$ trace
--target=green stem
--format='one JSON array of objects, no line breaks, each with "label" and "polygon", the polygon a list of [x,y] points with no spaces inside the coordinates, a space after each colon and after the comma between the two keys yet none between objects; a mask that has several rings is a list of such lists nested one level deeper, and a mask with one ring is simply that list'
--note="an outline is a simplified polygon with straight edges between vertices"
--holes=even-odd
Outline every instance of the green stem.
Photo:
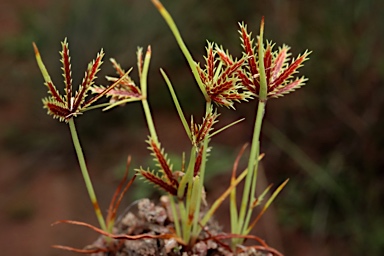
[{"label": "green stem", "polygon": [[[196,240],[200,232],[199,229],[199,220],[201,204],[202,192],[204,188],[205,171],[206,169],[207,155],[209,139],[209,133],[204,139],[203,144],[203,148],[201,164],[199,173],[200,179],[199,188],[196,192],[199,194],[197,196],[198,200],[196,210],[194,216],[194,220],[192,234],[192,239]],[[206,102],[206,114],[205,116],[212,111],[212,107],[213,107],[211,102]]]},{"label": "green stem", "polygon": [[178,212],[177,211],[175,203],[174,198],[172,195],[168,195],[170,202],[171,209],[174,220],[175,230],[176,228],[176,233],[178,237],[182,237],[180,225],[180,221]]},{"label": "green stem", "polygon": [[89,196],[94,208],[96,216],[99,222],[100,226],[104,231],[108,232],[104,219],[97,200],[88,171],[86,165],[84,156],[80,143],[73,118],[71,118],[68,122],[69,124],[71,135],[76,152],[78,159],[80,167],[85,183]]},{"label": "green stem", "polygon": [[[236,188],[232,190],[230,194],[230,215],[231,231],[233,232],[236,230],[238,221],[238,213],[236,195]],[[231,184],[233,184],[233,179],[231,179]]]},{"label": "green stem", "polygon": [[255,182],[255,177],[257,175],[259,144],[261,128],[264,110],[265,108],[265,103],[259,102],[254,128],[254,130],[251,148],[247,169],[250,170],[247,174],[244,187],[243,195],[240,208],[239,218],[239,222],[237,228],[237,232],[241,232],[243,228],[246,213],[248,204],[253,195],[250,195],[251,184]]},{"label": "green stem", "polygon": [[197,148],[194,146],[192,146],[190,156],[189,163],[187,169],[179,184],[177,197],[178,197],[180,201],[184,196],[185,190],[187,186],[188,185],[192,182],[191,181],[193,178],[194,164],[196,160],[196,154]]},{"label": "green stem", "polygon": [[[191,204],[191,199],[193,184],[193,179],[194,165],[196,160],[196,156],[197,148],[194,146],[192,146],[191,151],[189,162],[187,169],[179,184],[177,197],[179,201],[178,202],[180,213],[180,218],[182,226],[182,237],[185,243],[189,243],[191,235],[191,226],[189,223],[189,208]],[[187,193],[185,194],[186,189]]]},{"label": "green stem", "polygon": [[205,226],[218,208],[228,196],[244,178],[247,175],[248,171],[246,168],[234,181],[233,181],[228,189],[218,198],[215,201],[211,206],[200,222],[197,233],[201,233],[200,232],[202,229],[202,227],[206,227]]},{"label": "green stem", "polygon": [[264,17],[263,17],[261,22],[259,40],[258,45],[258,49],[259,59],[258,64],[260,79],[259,102],[260,101],[265,102],[267,99],[267,85],[265,68],[264,63],[264,52],[265,50],[263,44],[264,23]]},{"label": "green stem", "polygon": [[257,180],[258,156],[260,149],[260,136],[263,118],[265,110],[266,101],[267,97],[267,85],[265,69],[264,64],[264,48],[263,44],[264,22],[264,18],[262,18],[260,29],[260,34],[258,44],[258,52],[259,58],[258,64],[260,79],[259,101],[257,110],[253,136],[250,155],[247,169],[250,171],[247,175],[244,188],[239,217],[239,222],[237,226],[236,233],[243,233],[247,228],[246,226],[250,220],[246,221],[245,219],[247,210],[252,212],[252,207],[247,206],[252,204],[255,197],[256,186]]},{"label": "green stem", "polygon": [[193,223],[192,238],[195,241],[200,233],[199,228],[199,221],[201,204],[202,198],[202,193],[204,188],[205,168],[206,170],[207,154],[209,138],[206,136],[203,143],[202,163],[201,164],[199,176],[200,176],[200,181],[199,186],[197,191],[195,191],[197,194],[197,205],[195,210]]},{"label": "green stem", "polygon": [[[253,208],[255,207],[252,206],[256,199],[256,188],[258,172],[259,161],[257,160],[256,159],[254,170],[253,169],[254,174],[252,178],[251,189],[251,191],[249,195],[249,199],[248,210],[245,218],[244,223],[242,227],[241,234],[244,234],[244,230],[248,227],[253,211]],[[257,158],[259,155],[260,145],[259,143],[257,153]]]},{"label": "green stem", "polygon": [[207,93],[204,85],[201,79],[197,69],[196,64],[187,47],[184,42],[178,29],[172,17],[171,16],[161,3],[160,1],[156,0],[152,0],[153,3],[159,11],[168,25],[172,32],[179,46],[189,65],[196,81],[205,98],[207,102],[210,102],[211,100]]},{"label": "green stem", "polygon": [[[199,215],[199,211],[200,207],[198,207],[200,202],[200,200],[198,190],[200,189],[200,185],[201,181],[199,177],[200,176],[196,176],[189,185],[188,189],[191,193],[187,196],[186,203],[187,204],[188,202],[187,210],[186,214],[187,214],[186,224],[187,236],[183,237],[184,241],[192,246],[195,242],[195,238],[193,235],[193,230],[195,229],[194,224],[196,226]],[[197,213],[198,211],[197,216],[196,215],[196,211]]]},{"label": "green stem", "polygon": [[151,137],[157,144],[159,143],[156,131],[151,113],[147,98],[147,76],[148,74],[151,55],[151,49],[152,48],[148,47],[145,57],[143,65],[143,68],[140,79],[140,83],[143,97],[142,102],[143,108],[147,122],[148,127]]},{"label": "green stem", "polygon": [[187,222],[188,214],[186,208],[183,201],[179,199],[178,200],[178,205],[180,213],[180,220],[182,228],[182,238],[184,243],[188,243],[188,240],[186,239],[189,239],[190,230],[187,229]]}]

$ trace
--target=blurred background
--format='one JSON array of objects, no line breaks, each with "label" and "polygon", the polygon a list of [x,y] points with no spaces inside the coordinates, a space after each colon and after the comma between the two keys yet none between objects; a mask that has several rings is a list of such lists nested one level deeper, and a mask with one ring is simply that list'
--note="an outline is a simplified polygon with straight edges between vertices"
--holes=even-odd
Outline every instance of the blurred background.
[{"label": "blurred background", "polygon": [[[279,184],[288,177],[290,181],[254,232],[286,255],[380,255],[384,249],[384,159],[383,111],[384,107],[384,17],[380,11],[384,9],[384,2],[371,0],[255,1],[200,1],[192,0],[176,1],[164,0],[163,3],[173,16],[190,50],[197,60],[202,61],[207,39],[221,44],[235,56],[241,56],[237,22],[244,21],[257,35],[261,16],[265,16],[265,37],[278,45],[290,44],[294,57],[308,49],[314,51],[305,66],[299,72],[310,79],[304,88],[281,99],[268,101],[261,147],[265,154],[259,187],[264,188],[270,183]],[[189,145],[159,70],[160,66],[166,70],[175,87],[187,116],[194,115],[198,121],[203,114],[204,102],[181,53],[169,29],[150,1],[130,0],[34,1],[2,0],[0,4],[0,224],[0,248],[3,255],[71,255],[49,247],[54,244],[82,247],[93,242],[97,235],[86,229],[66,225],[50,226],[54,221],[64,219],[80,220],[97,225],[79,170],[67,126],[52,119],[42,107],[41,98],[47,96],[43,80],[35,62],[31,42],[36,42],[52,78],[58,88],[63,86],[59,58],[60,42],[68,36],[74,84],[80,83],[87,64],[102,47],[107,53],[97,83],[106,84],[105,75],[115,74],[107,60],[113,56],[125,69],[134,66],[132,78],[136,79],[136,46],[153,46],[149,83],[150,102],[161,142],[177,167],[180,161],[181,152],[188,150]],[[105,113],[93,111],[76,119],[80,136],[101,206],[105,210],[124,170],[127,154],[134,158],[131,169],[152,164],[144,142],[148,134],[140,104],[136,103]],[[210,202],[228,186],[232,164],[242,145],[251,140],[256,101],[236,106],[237,111],[223,109],[219,127],[244,116],[247,120],[214,138],[206,186]],[[157,198],[157,192],[137,182],[127,195],[121,210],[139,197]],[[228,205],[223,205],[218,215],[224,226],[228,223]]]}]

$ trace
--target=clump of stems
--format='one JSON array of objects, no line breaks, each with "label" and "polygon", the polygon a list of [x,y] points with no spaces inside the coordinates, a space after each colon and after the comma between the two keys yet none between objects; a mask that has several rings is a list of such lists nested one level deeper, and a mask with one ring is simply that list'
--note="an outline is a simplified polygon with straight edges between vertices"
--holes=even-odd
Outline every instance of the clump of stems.
[{"label": "clump of stems", "polygon": [[[256,196],[256,191],[259,163],[263,155],[260,151],[260,137],[267,100],[283,96],[303,86],[307,80],[305,77],[295,78],[297,71],[308,58],[310,52],[306,51],[295,59],[290,60],[289,46],[284,45],[274,52],[272,42],[264,41],[264,18],[262,18],[258,37],[254,40],[243,22],[238,24],[243,55],[235,59],[227,50],[213,42],[208,42],[206,49],[205,63],[203,67],[195,61],[185,44],[173,18],[158,0],[152,0],[171,30],[182,52],[186,59],[197,84],[205,100],[205,111],[202,121],[198,122],[193,118],[188,122],[170,79],[164,70],[160,71],[168,87],[181,122],[190,141],[191,147],[187,164],[184,155],[181,170],[175,171],[171,162],[161,145],[156,130],[148,100],[148,87],[147,80],[152,51],[149,45],[143,57],[143,48],[137,48],[137,65],[139,77],[139,87],[129,76],[132,68],[125,72],[115,60],[111,59],[112,64],[116,70],[118,77],[106,77],[112,84],[108,86],[95,85],[94,81],[102,63],[104,53],[102,49],[94,61],[90,62],[78,90],[74,92],[72,85],[71,69],[68,45],[66,38],[62,43],[61,60],[66,93],[62,96],[54,85],[43,63],[36,45],[34,44],[36,59],[48,89],[49,96],[43,99],[44,107],[52,117],[68,124],[86,187],[101,228],[95,230],[110,237],[118,237],[111,234],[117,207],[121,200],[121,195],[116,204],[115,197],[112,201],[107,220],[104,219],[95,194],[75,126],[74,118],[91,109],[102,108],[106,110],[131,102],[141,101],[149,132],[147,143],[152,156],[157,164],[157,170],[152,170],[141,167],[135,170],[138,175],[167,193],[170,201],[177,241],[187,248],[191,248],[198,240],[200,234],[223,201],[229,196],[230,200],[231,234],[227,237],[232,239],[231,249],[236,253],[239,244],[249,237],[250,232],[286,184],[288,179],[281,183],[272,193],[266,202],[263,202],[273,185],[268,186],[260,195]],[[250,101],[257,98],[257,107],[255,111],[253,133],[247,167],[237,176],[238,164],[245,148],[240,153],[234,164],[230,184],[223,194],[208,207],[205,201],[204,181],[210,149],[210,142],[213,136],[241,121],[237,120],[219,129],[215,128],[220,116],[218,109],[223,106],[235,110],[235,104]],[[244,180],[244,189],[239,206],[236,200],[237,185]],[[109,102],[97,105],[91,105],[103,96],[111,98]],[[254,217],[254,209],[263,204],[258,214]],[[167,234],[163,236],[148,236],[154,238],[171,237]],[[132,182],[132,179],[125,188],[123,194]],[[88,97],[88,93],[93,93],[94,97]],[[75,222],[68,223],[89,226]]]},{"label": "clump of stems", "polygon": [[[240,32],[243,49],[243,56],[239,59],[234,59],[229,53],[213,43],[208,43],[205,69],[200,68],[200,64],[196,63],[185,44],[179,31],[172,17],[159,0],[152,0],[171,30],[190,67],[196,81],[206,101],[206,117],[217,113],[213,104],[234,108],[234,102],[246,101],[252,98],[258,98],[258,103],[255,118],[254,129],[250,153],[247,167],[242,174],[246,175],[243,194],[239,209],[237,209],[236,196],[236,186],[243,177],[239,176],[240,180],[233,175],[229,191],[230,197],[231,228],[233,234],[247,236],[259,219],[288,181],[283,182],[273,193],[256,218],[251,222],[252,214],[255,207],[260,204],[270,188],[269,186],[258,198],[256,194],[257,175],[260,157],[260,136],[267,99],[282,96],[302,86],[307,79],[302,77],[292,81],[293,75],[311,53],[307,51],[289,64],[288,51],[290,47],[284,46],[277,52],[272,51],[273,46],[269,41],[266,48],[263,43],[264,31],[264,17],[262,20],[256,46],[253,45],[253,40],[245,25],[240,23]],[[190,183],[199,182],[200,186],[198,190],[191,190],[191,197],[185,197],[185,206],[191,206],[195,209],[193,193],[200,193],[204,179],[205,167],[203,163],[208,160],[206,152],[209,148],[208,144],[212,133],[207,132],[203,141],[202,168],[198,176],[188,175],[188,168],[184,177],[188,177]],[[221,203],[223,198],[221,196],[201,219],[193,221],[194,227],[191,235],[187,232],[182,234],[186,242],[194,242],[202,228],[212,216],[216,209],[216,205]],[[186,124],[186,120],[174,92],[172,85],[164,71],[161,72],[169,88],[176,107],[187,134],[191,139],[193,146],[195,146],[193,134]],[[233,249],[244,240],[239,237],[233,239]],[[190,162],[194,160],[194,155],[191,155]],[[229,196],[225,192],[223,196]],[[204,122],[200,127],[204,127]]]}]

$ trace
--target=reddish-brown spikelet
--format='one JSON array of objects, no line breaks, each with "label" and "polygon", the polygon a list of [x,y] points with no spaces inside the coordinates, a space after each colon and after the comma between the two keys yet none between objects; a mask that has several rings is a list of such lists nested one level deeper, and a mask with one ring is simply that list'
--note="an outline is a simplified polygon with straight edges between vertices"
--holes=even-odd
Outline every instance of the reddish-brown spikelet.
[{"label": "reddish-brown spikelet", "polygon": [[[241,72],[236,72],[239,79],[246,88],[257,96],[258,96],[260,90],[260,86],[258,66],[258,61],[263,61],[264,65],[267,85],[267,98],[282,96],[304,85],[307,80],[305,77],[297,78],[293,80],[293,76],[302,65],[303,62],[307,60],[310,52],[306,51],[290,64],[288,66],[289,55],[289,47],[285,45],[280,48],[278,52],[273,52],[273,44],[268,41],[264,50],[264,60],[257,59],[253,44],[254,39],[251,39],[251,33],[248,33],[246,25],[240,23],[240,31],[242,44],[244,53],[247,57],[246,65]],[[263,19],[262,21],[262,27],[263,25]]]},{"label": "reddish-brown spikelet", "polygon": [[55,100],[63,104],[65,104],[65,101],[64,101],[54,85],[51,81],[47,82],[46,83],[47,88],[48,86],[49,92]]},{"label": "reddish-brown spikelet", "polygon": [[225,51],[220,48],[217,47],[216,51],[220,58],[224,63],[227,66],[229,66],[233,64],[233,60],[229,57],[227,53],[225,53]]},{"label": "reddish-brown spikelet", "polygon": [[169,164],[169,161],[167,161],[166,157],[164,154],[164,150],[160,149],[160,145],[153,141],[153,139],[149,139],[148,143],[149,143],[151,151],[152,151],[158,163],[162,169],[168,181],[173,185],[177,187],[178,187],[178,181],[174,178],[173,173]]},{"label": "reddish-brown spikelet", "polygon": [[272,80],[276,80],[276,79],[283,68],[283,67],[287,60],[289,55],[288,53],[289,47],[285,45],[282,45],[284,46],[280,49],[278,54],[275,60],[274,67],[272,73]]},{"label": "reddish-brown spikelet", "polygon": [[136,173],[123,188],[123,186],[127,179],[129,171],[129,167],[131,162],[131,158],[129,155],[127,159],[126,169],[124,175],[115,191],[115,192],[110,203],[108,210],[108,214],[106,219],[107,225],[108,225],[115,220],[118,208],[125,194],[134,181],[136,177]]},{"label": "reddish-brown spikelet", "polygon": [[213,98],[218,98],[222,97],[225,98],[224,96],[229,94],[225,94],[223,93],[229,90],[233,87],[233,80],[228,80],[223,77],[220,77],[219,80],[221,80],[217,82],[214,87],[211,88],[210,92],[210,96],[215,97]]},{"label": "reddish-brown spikelet", "polygon": [[[206,62],[204,71],[198,63],[197,66],[198,73],[209,97],[212,101],[219,105],[233,108],[234,100],[238,101],[245,100],[250,97],[249,92],[244,92],[243,87],[239,82],[240,80],[235,74],[239,71],[245,60],[244,57],[237,61],[233,61],[231,56],[217,46],[214,49],[214,44],[208,42],[208,46],[206,48],[207,54],[204,58]],[[217,62],[221,62],[222,66]]]},{"label": "reddish-brown spikelet", "polygon": [[[63,74],[65,86],[66,95],[66,99],[67,103],[71,104],[72,92],[72,86],[71,67],[67,40],[66,37],[63,43],[62,41],[62,49],[61,53],[62,59],[61,61],[63,65],[62,71],[63,69]],[[69,105],[69,109],[73,108]]]},{"label": "reddish-brown spikelet", "polygon": [[169,193],[175,196],[177,195],[177,188],[173,186],[174,185],[168,183],[154,174],[152,172],[141,169],[139,171],[140,175],[155,185],[156,185],[164,190]]},{"label": "reddish-brown spikelet", "polygon": [[214,45],[210,44],[209,45],[207,48],[207,55],[206,59],[207,65],[206,64],[207,76],[207,80],[212,81],[214,76],[214,69],[215,63],[213,50],[213,46]]},{"label": "reddish-brown spikelet", "polygon": [[287,79],[297,71],[297,70],[306,59],[306,58],[308,55],[309,54],[305,54],[299,57],[290,64],[283,72],[273,83],[270,90],[273,91],[276,87],[280,85]]},{"label": "reddish-brown spikelet", "polygon": [[266,78],[267,84],[269,80],[270,82],[271,74],[272,66],[271,68],[272,62],[272,46],[269,44],[267,44],[267,46],[266,50],[264,54],[264,65],[266,74]]},{"label": "reddish-brown spikelet", "polygon": [[[115,82],[120,78],[121,80],[118,85],[108,92],[106,96],[111,98],[110,102],[114,103],[115,102],[120,100],[131,99],[135,99],[137,100],[142,98],[142,94],[139,88],[135,84],[134,82],[128,75],[132,69],[132,68],[126,73],[121,67],[116,61],[116,60],[111,58],[110,60],[117,73],[119,76],[119,78],[113,77],[108,76],[106,77],[108,81]],[[101,93],[106,88],[103,86],[94,86],[91,88],[93,93]],[[139,68],[139,75],[141,71],[140,65]],[[141,65],[139,61],[138,64]],[[140,52],[137,53],[140,54]]]},{"label": "reddish-brown spikelet", "polygon": [[122,77],[125,73],[125,71],[121,68],[120,64],[117,63],[115,59],[111,58],[110,61],[115,69],[117,74],[120,76],[118,77]]},{"label": "reddish-brown spikelet", "polygon": [[235,73],[242,65],[244,61],[244,59],[240,59],[240,60],[234,63],[232,61],[232,64],[228,65],[228,68],[224,70],[224,71],[220,76],[217,82],[219,84],[225,81]]},{"label": "reddish-brown spikelet", "polygon": [[212,113],[212,109],[211,112],[206,115],[203,119],[203,123],[202,124],[198,126],[193,123],[193,119],[191,122],[191,128],[193,140],[193,143],[197,146],[202,142],[203,142],[206,136],[208,136],[209,132],[212,130],[212,126],[217,122],[216,118],[220,115],[215,112],[216,113]]},{"label": "reddish-brown spikelet", "polygon": [[54,118],[57,118],[61,120],[63,117],[63,119],[69,116],[71,113],[67,108],[63,107],[56,103],[47,102],[48,99],[43,99],[43,102],[45,106],[48,110],[49,114],[53,115]]},{"label": "reddish-brown spikelet", "polygon": [[101,90],[98,94],[86,101],[87,94],[94,82],[96,75],[100,68],[104,54],[103,49],[98,53],[96,59],[89,63],[87,70],[80,86],[74,97],[73,96],[73,87],[71,73],[71,68],[68,44],[66,38],[62,43],[61,58],[64,82],[65,84],[65,93],[64,97],[60,94],[54,85],[41,59],[37,46],[33,44],[34,49],[37,62],[45,80],[45,85],[47,86],[50,96],[43,99],[44,108],[48,108],[48,114],[61,121],[68,121],[70,118],[75,117],[83,112],[86,108],[109,92],[123,80],[127,74],[125,74],[106,89]]},{"label": "reddish-brown spikelet", "polygon": [[203,150],[204,148],[205,147],[201,146],[198,151],[197,156],[195,161],[194,170],[194,175],[193,175],[194,177],[198,175],[199,174],[202,161]]},{"label": "reddish-brown spikelet", "polygon": [[252,75],[252,77],[258,75],[258,70],[257,66],[256,57],[254,50],[253,44],[253,40],[251,40],[251,33],[248,33],[247,30],[247,26],[243,24],[240,24],[241,33],[241,37],[243,44],[242,43],[244,51],[248,57],[249,68]]},{"label": "reddish-brown spikelet", "polygon": [[[102,59],[104,55],[104,53],[102,49],[99,54],[98,52],[97,58],[88,65],[88,69],[78,92],[77,92],[75,96],[74,109],[76,109],[84,103],[86,97],[91,85],[92,85],[94,80],[96,77],[96,73],[100,70],[99,68],[102,63]],[[91,104],[98,99],[96,95],[95,97],[91,98],[88,102],[84,104],[84,108],[85,107]]]}]

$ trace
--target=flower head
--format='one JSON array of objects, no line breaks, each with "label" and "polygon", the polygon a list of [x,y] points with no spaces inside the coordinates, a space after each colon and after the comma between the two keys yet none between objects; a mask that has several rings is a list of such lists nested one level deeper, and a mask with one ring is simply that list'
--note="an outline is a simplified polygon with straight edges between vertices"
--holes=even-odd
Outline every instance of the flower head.
[{"label": "flower head", "polygon": [[[284,45],[276,51],[273,51],[274,44],[268,41],[264,50],[264,58],[263,58],[266,75],[267,89],[267,98],[276,98],[289,93],[303,86],[308,79],[303,76],[299,78],[293,78],[299,68],[303,66],[303,62],[307,60],[309,55],[312,52],[306,51],[290,62],[290,52],[289,54],[290,47]],[[251,33],[248,33],[246,25],[240,23],[240,33],[242,42],[242,46],[247,59],[245,68],[240,72],[238,72],[239,79],[246,88],[257,96],[259,96],[260,86],[260,80],[259,67],[258,63],[260,60],[256,54],[256,47],[254,44],[254,39],[251,38]]]},{"label": "flower head", "polygon": [[107,88],[103,88],[98,94],[88,100],[86,99],[91,88],[96,78],[96,74],[99,72],[104,54],[103,49],[97,54],[96,59],[90,62],[78,90],[74,94],[73,91],[70,58],[67,40],[66,38],[62,43],[62,49],[60,53],[61,57],[62,66],[65,88],[65,94],[62,96],[53,83],[43,63],[37,47],[34,43],[35,56],[39,67],[42,73],[50,95],[43,99],[44,108],[48,109],[48,114],[59,120],[68,122],[68,120],[82,113],[93,103],[102,97],[116,86],[124,78],[121,78],[113,84]]},{"label": "flower head", "polygon": [[210,134],[213,129],[213,125],[218,122],[218,118],[220,114],[217,113],[217,111],[213,111],[212,107],[209,112],[208,111],[203,119],[203,120],[202,124],[197,125],[194,121],[192,117],[191,121],[191,125],[192,139],[192,144],[196,146],[198,148],[202,146],[204,140],[208,135],[208,139],[211,134]]},{"label": "flower head", "polygon": [[142,168],[139,169],[138,172],[143,178],[169,193],[173,195],[177,195],[177,191],[179,186],[179,183],[177,179],[174,174],[172,165],[164,150],[159,143],[155,141],[150,137],[147,142],[149,145],[148,149],[152,151],[151,155],[154,156],[155,161],[159,168],[158,172],[152,171],[148,169],[146,170]]},{"label": "flower head", "polygon": [[[111,82],[115,82],[122,79],[118,85],[106,94],[107,97],[111,97],[110,102],[112,105],[106,109],[118,105],[131,101],[139,100],[143,97],[142,93],[140,89],[131,78],[128,74],[130,73],[133,68],[130,68],[127,73],[122,69],[119,63],[117,63],[115,59],[111,58],[110,60],[113,66],[114,67],[119,78],[108,76],[107,75],[106,79]],[[142,70],[143,61],[142,56],[142,48],[139,48],[137,53],[138,63],[139,76],[141,76]],[[106,89],[102,86],[92,86],[92,93],[99,93]]]},{"label": "flower head", "polygon": [[217,46],[214,49],[213,43],[208,43],[207,49],[207,55],[205,58],[206,62],[205,69],[202,69],[198,63],[197,68],[201,80],[210,99],[214,102],[219,105],[233,108],[234,102],[246,101],[251,95],[246,91],[236,75],[240,69],[245,60],[244,58],[237,60],[233,60],[232,56]]}]

